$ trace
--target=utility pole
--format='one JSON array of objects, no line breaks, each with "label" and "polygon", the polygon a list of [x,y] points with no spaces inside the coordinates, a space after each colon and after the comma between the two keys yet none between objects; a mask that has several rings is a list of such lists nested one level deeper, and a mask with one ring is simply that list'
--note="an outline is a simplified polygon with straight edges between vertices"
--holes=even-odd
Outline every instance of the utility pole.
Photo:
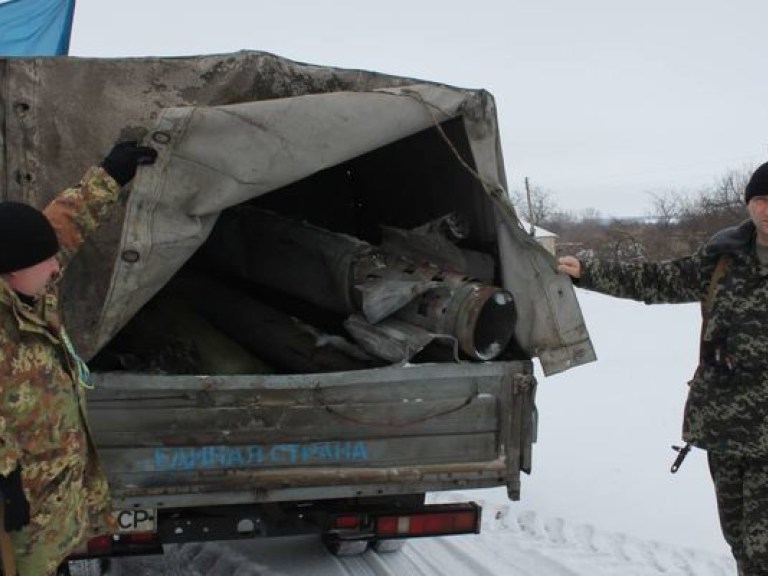
[{"label": "utility pole", "polygon": [[529,218],[530,228],[529,233],[531,237],[535,236],[535,217],[533,208],[532,201],[531,191],[529,183],[529,178],[526,176],[524,179],[525,186],[529,211]]}]

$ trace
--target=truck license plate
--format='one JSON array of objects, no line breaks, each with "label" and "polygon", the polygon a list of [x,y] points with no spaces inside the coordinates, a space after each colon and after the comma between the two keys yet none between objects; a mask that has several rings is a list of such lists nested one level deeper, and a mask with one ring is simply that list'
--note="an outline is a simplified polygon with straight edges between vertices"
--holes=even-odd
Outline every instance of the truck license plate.
[{"label": "truck license plate", "polygon": [[118,527],[118,533],[126,533],[150,531],[155,531],[155,527],[156,509],[132,509],[130,510],[115,510],[114,514]]}]

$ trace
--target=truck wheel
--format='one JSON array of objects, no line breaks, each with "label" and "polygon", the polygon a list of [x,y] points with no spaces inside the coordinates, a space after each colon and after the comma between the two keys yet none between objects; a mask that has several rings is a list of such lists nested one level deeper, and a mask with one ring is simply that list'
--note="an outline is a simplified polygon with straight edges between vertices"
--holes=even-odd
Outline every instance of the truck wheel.
[{"label": "truck wheel", "polygon": [[353,556],[362,554],[367,550],[368,544],[368,540],[342,540],[331,538],[324,538],[324,543],[329,552],[335,556]]},{"label": "truck wheel", "polygon": [[378,553],[390,553],[400,551],[405,543],[405,539],[390,539],[386,540],[380,540],[372,541],[370,545],[371,549]]},{"label": "truck wheel", "polygon": [[63,563],[59,568],[57,572],[57,576],[101,576],[106,573],[109,566],[109,559],[90,558],[92,559],[74,560]]}]

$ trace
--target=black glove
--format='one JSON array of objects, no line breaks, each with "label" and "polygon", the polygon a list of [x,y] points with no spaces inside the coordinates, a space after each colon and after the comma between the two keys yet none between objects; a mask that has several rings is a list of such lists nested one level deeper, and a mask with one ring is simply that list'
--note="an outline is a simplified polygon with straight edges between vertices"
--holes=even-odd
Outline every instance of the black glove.
[{"label": "black glove", "polygon": [[7,532],[14,531],[18,531],[30,522],[30,510],[29,505],[22,487],[21,466],[17,465],[16,469],[7,476],[0,475],[0,497],[2,497],[4,508],[4,527]]},{"label": "black glove", "polygon": [[135,176],[138,164],[150,164],[154,163],[157,156],[157,151],[150,147],[142,146],[138,146],[136,141],[117,142],[102,163],[100,166],[122,186],[129,182]]}]

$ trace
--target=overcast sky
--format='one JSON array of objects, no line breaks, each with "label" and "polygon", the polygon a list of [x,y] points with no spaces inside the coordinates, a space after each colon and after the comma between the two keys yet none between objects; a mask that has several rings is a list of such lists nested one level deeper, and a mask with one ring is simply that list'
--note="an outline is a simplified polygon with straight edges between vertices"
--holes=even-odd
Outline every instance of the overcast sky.
[{"label": "overcast sky", "polygon": [[651,194],[671,189],[693,192],[709,185],[730,169],[748,169],[768,159],[768,77],[765,58],[768,2],[760,0],[649,0],[631,2],[610,0],[472,0],[309,1],[218,0],[212,3],[185,0],[133,0],[129,2],[77,0],[70,54],[76,56],[166,56],[231,52],[243,49],[261,50],[308,63],[371,70],[490,91],[496,97],[509,186],[521,189],[524,176],[548,191],[562,209],[597,208],[607,215],[643,215],[651,209]]}]

